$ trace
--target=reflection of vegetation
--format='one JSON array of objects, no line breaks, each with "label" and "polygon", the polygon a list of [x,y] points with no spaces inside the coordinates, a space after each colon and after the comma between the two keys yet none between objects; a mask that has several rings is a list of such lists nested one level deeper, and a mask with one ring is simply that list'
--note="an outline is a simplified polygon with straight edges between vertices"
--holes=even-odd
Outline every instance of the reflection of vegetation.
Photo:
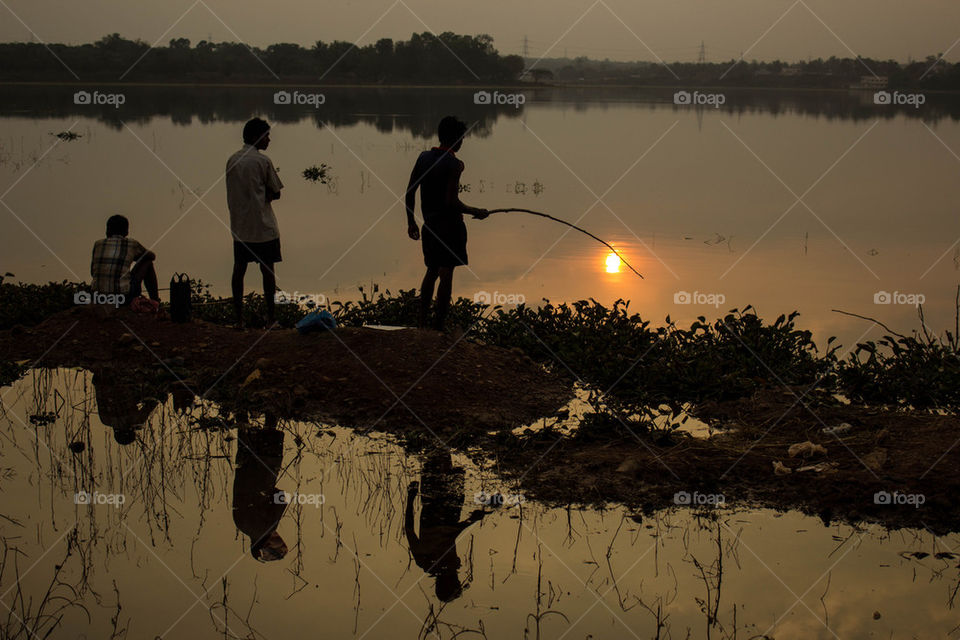
[{"label": "reflection of vegetation", "polygon": [[62,141],[70,142],[68,141],[74,141],[82,137],[80,134],[70,131],[62,131],[53,135]]},{"label": "reflection of vegetation", "polygon": [[[43,105],[43,116],[96,118],[107,126],[121,131],[124,123],[148,123],[156,117],[167,118],[177,125],[208,124],[218,122],[236,123],[239,129],[252,113],[259,113],[273,124],[307,122],[313,120],[317,127],[344,127],[362,123],[375,127],[380,133],[411,132],[416,138],[435,139],[437,122],[445,115],[454,113],[472,125],[469,136],[486,137],[491,134],[493,123],[500,117],[519,118],[524,111],[509,105],[474,105],[472,88],[457,89],[401,88],[386,89],[381,87],[351,88],[323,87],[326,102],[322,112],[292,108],[274,103],[274,87],[212,87],[190,88],[159,86],[132,86],[122,88],[126,101],[121,110],[109,105],[75,104],[72,93],[59,86],[19,86],[6,89],[0,105],[0,115],[19,117],[37,112],[38,106]],[[21,162],[31,163],[37,158],[22,158]]]},{"label": "reflection of vegetation", "polygon": [[[90,588],[86,585],[86,567],[82,567],[79,582],[74,584],[66,581],[67,574],[75,568],[69,559],[83,554],[79,547],[79,528],[74,528],[66,534],[66,550],[63,557],[53,568],[53,574],[45,591],[36,599],[32,593],[26,592],[19,560],[22,552],[19,546],[12,546],[5,536],[2,540],[3,549],[0,555],[0,585],[11,583],[4,591],[4,600],[9,596],[9,603],[3,603],[7,610],[6,619],[0,619],[0,637],[4,640],[25,640],[49,637],[60,627],[64,619],[72,610],[81,611],[89,617],[89,611],[83,601]],[[115,617],[113,638],[125,633],[125,629],[118,629]],[[34,568],[32,562],[28,572]]]},{"label": "reflection of vegetation", "polygon": [[329,166],[322,162],[320,166],[313,165],[303,170],[302,175],[307,181],[323,184],[327,184],[330,179],[329,170]]}]

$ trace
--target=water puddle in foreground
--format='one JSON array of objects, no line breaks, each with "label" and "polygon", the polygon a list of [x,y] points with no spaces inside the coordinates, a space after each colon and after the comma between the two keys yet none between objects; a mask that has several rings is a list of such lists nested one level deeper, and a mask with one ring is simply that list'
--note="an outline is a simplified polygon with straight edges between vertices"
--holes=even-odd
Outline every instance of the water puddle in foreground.
[{"label": "water puddle in foreground", "polygon": [[[0,419],[0,536],[3,540],[1,638],[43,638],[62,615],[50,638],[173,637],[276,638],[302,637],[357,638],[477,637],[500,638],[861,638],[960,637],[955,606],[960,576],[953,550],[960,550],[960,536],[831,525],[801,514],[757,510],[677,508],[642,518],[617,505],[605,510],[551,508],[514,497],[496,475],[457,455],[410,456],[386,437],[361,437],[345,429],[318,424],[253,421],[259,430],[227,428],[214,406],[190,406],[189,398],[140,398],[119,380],[95,380],[88,372],[64,370],[34,372],[4,390]],[[500,491],[507,497],[497,509],[479,503]]]}]

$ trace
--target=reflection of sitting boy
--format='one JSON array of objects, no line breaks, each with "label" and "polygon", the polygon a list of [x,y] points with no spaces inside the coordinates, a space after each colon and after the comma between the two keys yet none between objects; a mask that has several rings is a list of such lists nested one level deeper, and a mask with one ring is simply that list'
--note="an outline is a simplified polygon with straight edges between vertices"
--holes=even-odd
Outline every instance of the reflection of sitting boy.
[{"label": "reflection of sitting boy", "polygon": [[150,299],[156,302],[160,302],[157,276],[154,268],[155,254],[145,249],[138,241],[127,237],[129,230],[129,221],[123,215],[113,215],[108,219],[106,227],[106,238],[95,241],[91,264],[92,290],[102,294],[119,294],[124,296],[124,304],[129,303],[140,295],[142,286],[146,288]]},{"label": "reflection of sitting boy", "polygon": [[103,425],[113,428],[115,441],[122,445],[130,444],[136,440],[136,431],[144,425],[153,411],[161,403],[158,399],[151,397],[144,397],[139,384],[121,381],[109,374],[99,372],[94,374],[92,381],[94,385],[99,418]]}]

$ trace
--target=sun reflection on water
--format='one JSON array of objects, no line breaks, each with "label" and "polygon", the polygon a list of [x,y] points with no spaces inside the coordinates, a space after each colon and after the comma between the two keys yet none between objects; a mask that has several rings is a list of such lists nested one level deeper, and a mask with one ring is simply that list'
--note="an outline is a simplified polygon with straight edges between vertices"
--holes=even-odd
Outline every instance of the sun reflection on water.
[{"label": "sun reflection on water", "polygon": [[607,254],[605,261],[605,269],[607,273],[619,273],[620,271],[622,262],[619,256],[612,252]]}]

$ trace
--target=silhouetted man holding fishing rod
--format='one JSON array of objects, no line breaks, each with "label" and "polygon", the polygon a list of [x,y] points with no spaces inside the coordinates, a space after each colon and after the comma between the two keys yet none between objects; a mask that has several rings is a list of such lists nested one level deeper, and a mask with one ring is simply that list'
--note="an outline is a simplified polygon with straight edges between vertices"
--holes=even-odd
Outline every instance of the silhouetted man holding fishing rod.
[{"label": "silhouetted man holding fishing rod", "polygon": [[[465,164],[456,157],[468,127],[452,115],[440,120],[438,128],[439,146],[420,154],[413,169],[406,194],[406,209],[409,237],[414,240],[421,240],[426,270],[420,293],[421,303],[418,326],[422,328],[429,326],[429,315],[435,285],[438,279],[436,308],[432,327],[441,331],[451,302],[453,271],[455,267],[469,264],[466,250],[467,232],[463,217],[464,212],[478,219],[485,219],[488,215],[487,210],[468,206],[459,200],[459,180]],[[421,192],[421,209],[424,221],[421,233],[414,216],[415,196],[418,187]]]}]

